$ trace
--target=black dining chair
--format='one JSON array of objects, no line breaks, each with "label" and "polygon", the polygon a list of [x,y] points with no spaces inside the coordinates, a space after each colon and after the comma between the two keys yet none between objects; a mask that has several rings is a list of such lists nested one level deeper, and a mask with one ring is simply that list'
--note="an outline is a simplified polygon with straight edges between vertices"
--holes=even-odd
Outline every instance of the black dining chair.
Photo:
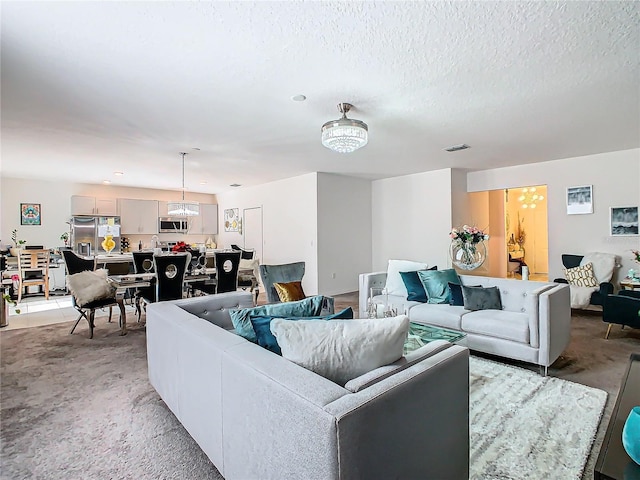
[{"label": "black dining chair", "polygon": [[241,252],[237,251],[231,252],[214,252],[216,269],[216,293],[220,293],[236,291],[238,287],[238,275]]},{"label": "black dining chair", "polygon": [[[145,301],[151,303],[155,302],[156,296],[155,278],[150,280],[150,286],[146,287],[136,287],[135,300],[136,313],[138,317],[138,321],[140,321],[142,312],[141,306]],[[153,252],[147,252],[136,251],[132,252],[135,274],[144,273],[155,273],[153,258]]]},{"label": "black dining chair", "polygon": [[250,260],[254,258],[255,250],[246,250],[242,248],[235,244],[232,244],[231,247],[233,250],[242,252],[241,253],[241,259]]},{"label": "black dining chair", "polygon": [[156,276],[156,291],[155,300],[159,301],[175,300],[183,298],[184,281],[187,267],[191,260],[191,255],[188,251],[183,253],[174,253],[162,255],[154,255],[153,259]]},{"label": "black dining chair", "polygon": [[[75,296],[72,295],[72,306],[79,312],[79,316],[69,334],[74,334],[75,329],[82,318],[86,319],[89,325],[90,331],[90,338],[94,337],[93,336],[95,309],[109,307],[109,316],[108,321],[111,322],[113,306],[118,305],[115,295],[115,296],[90,302],[82,305],[77,302]],[[67,275],[73,275],[85,271],[95,271],[95,260],[84,259],[70,250],[61,250],[63,256]],[[122,327],[122,317],[119,322]],[[87,310],[90,316],[87,316]]]}]

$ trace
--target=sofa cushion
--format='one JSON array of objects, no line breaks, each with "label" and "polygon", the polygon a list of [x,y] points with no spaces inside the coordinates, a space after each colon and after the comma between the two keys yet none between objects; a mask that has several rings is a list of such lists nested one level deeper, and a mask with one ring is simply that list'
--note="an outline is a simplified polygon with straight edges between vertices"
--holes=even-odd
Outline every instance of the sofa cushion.
[{"label": "sofa cushion", "polygon": [[[410,271],[408,272],[400,272],[401,277],[407,291],[407,300],[411,301],[415,301],[423,303],[427,303],[427,295],[423,285],[418,276],[417,271]],[[437,265],[428,269],[429,270],[437,270]]]},{"label": "sofa cushion", "polygon": [[418,275],[424,286],[428,298],[427,303],[433,304],[450,303],[450,291],[448,283],[461,283],[458,275],[454,269],[446,269],[444,270],[437,270],[419,271]]},{"label": "sofa cushion", "polygon": [[250,320],[250,315],[259,316],[275,316],[284,317],[289,316],[304,317],[317,316],[321,314],[323,301],[324,296],[318,295],[294,302],[280,303],[263,305],[256,307],[241,309],[231,309],[229,312],[232,322],[237,334],[256,344],[257,338]]},{"label": "sofa cushion", "polygon": [[577,267],[566,269],[564,269],[565,277],[570,285],[580,286],[581,287],[596,287],[598,284],[594,275],[593,267],[593,263],[587,263]]},{"label": "sofa cushion", "polygon": [[452,306],[448,304],[419,304],[412,307],[409,311],[410,320],[414,322],[438,326],[459,330],[461,329],[461,317],[469,312],[461,306]]},{"label": "sofa cushion", "polygon": [[480,287],[464,286],[463,284],[462,289],[465,309],[473,311],[480,310],[486,310],[490,309],[495,310],[502,310],[502,306],[500,292],[497,287],[487,287],[489,288]]},{"label": "sofa cushion", "polygon": [[407,354],[395,362],[380,367],[364,374],[351,380],[345,384],[344,388],[354,393],[362,390],[387,378],[392,375],[409,367],[450,347],[452,344],[444,340],[435,340]]},{"label": "sofa cushion", "polygon": [[296,281],[292,282],[283,283],[277,282],[273,284],[275,288],[279,298],[281,302],[289,302],[303,300],[306,296],[303,290],[302,285],[300,281]]},{"label": "sofa cushion", "polygon": [[405,314],[401,316],[378,319],[334,320],[326,322],[310,321],[293,321],[276,318],[271,323],[271,330],[280,345],[283,357],[341,385],[345,384],[350,380],[381,366],[394,362],[403,356],[403,350],[409,327],[409,319]]},{"label": "sofa cushion", "polygon": [[480,310],[478,311],[470,312],[462,316],[461,323],[462,330],[468,333],[472,333],[505,339],[525,344],[530,344],[529,318],[527,314],[500,310]]},{"label": "sofa cushion", "polygon": [[[257,343],[261,346],[281,356],[281,350],[276,338],[272,333],[270,329],[271,321],[275,318],[279,318],[281,317],[265,316],[250,316],[250,320],[254,329],[257,339]],[[300,320],[321,320],[344,319],[353,319],[353,311],[351,307],[348,307],[340,312],[329,315],[313,317],[286,317],[286,319],[295,321]]]},{"label": "sofa cushion", "polygon": [[405,260],[389,260],[385,288],[389,295],[398,295],[406,298],[408,294],[400,273],[400,272],[404,272],[422,270],[426,269],[428,267],[426,263],[417,262]]}]

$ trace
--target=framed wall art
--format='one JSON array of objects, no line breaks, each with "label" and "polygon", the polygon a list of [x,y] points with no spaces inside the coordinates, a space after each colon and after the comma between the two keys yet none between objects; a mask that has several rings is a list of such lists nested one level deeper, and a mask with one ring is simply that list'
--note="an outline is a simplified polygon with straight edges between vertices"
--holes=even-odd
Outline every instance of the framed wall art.
[{"label": "framed wall art", "polygon": [[225,232],[238,232],[239,228],[239,208],[233,208],[231,209],[224,209],[224,226]]},{"label": "framed wall art", "polygon": [[20,203],[20,211],[21,225],[41,225],[41,204],[25,203]]},{"label": "framed wall art", "polygon": [[610,207],[610,236],[630,236],[639,234],[639,206],[632,206],[630,207]]},{"label": "framed wall art", "polygon": [[578,214],[593,214],[593,198],[592,185],[584,185],[586,186],[567,187],[567,215]]}]

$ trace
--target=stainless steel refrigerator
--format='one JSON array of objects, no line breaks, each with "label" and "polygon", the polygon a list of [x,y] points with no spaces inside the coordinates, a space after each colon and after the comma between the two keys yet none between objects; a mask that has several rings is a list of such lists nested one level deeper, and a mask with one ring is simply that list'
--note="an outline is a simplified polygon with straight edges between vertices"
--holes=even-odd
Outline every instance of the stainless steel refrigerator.
[{"label": "stainless steel refrigerator", "polygon": [[110,253],[121,253],[120,216],[75,216],[71,218],[71,243],[75,252],[81,255],[87,256],[91,255],[106,254],[106,252],[102,246],[102,242],[107,234],[111,234],[116,247]]}]

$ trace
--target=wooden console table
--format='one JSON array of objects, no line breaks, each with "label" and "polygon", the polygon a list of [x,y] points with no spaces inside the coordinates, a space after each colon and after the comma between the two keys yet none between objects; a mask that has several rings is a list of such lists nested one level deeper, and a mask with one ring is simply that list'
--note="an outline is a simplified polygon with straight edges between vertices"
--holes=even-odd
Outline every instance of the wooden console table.
[{"label": "wooden console table", "polygon": [[632,354],[627,370],[623,378],[621,386],[595,467],[594,480],[640,480],[640,466],[631,459],[624,449],[622,442],[622,430],[632,407],[640,405],[640,354]]}]

